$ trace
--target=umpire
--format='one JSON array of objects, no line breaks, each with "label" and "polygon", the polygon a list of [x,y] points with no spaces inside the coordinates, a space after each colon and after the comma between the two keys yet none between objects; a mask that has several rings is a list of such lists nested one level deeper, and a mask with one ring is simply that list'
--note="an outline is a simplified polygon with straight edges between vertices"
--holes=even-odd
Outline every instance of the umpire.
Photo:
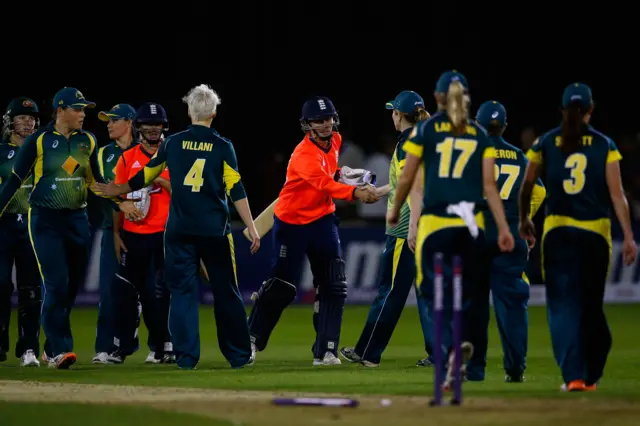
[{"label": "umpire", "polygon": [[[12,175],[6,183],[0,193],[0,211],[4,212],[15,193],[28,176],[33,172],[34,184],[29,201],[28,221],[29,233],[43,283],[43,297],[41,321],[46,338],[43,359],[47,359],[51,368],[68,369],[76,360],[70,323],[70,315],[78,288],[85,279],[88,257],[89,226],[86,209],[87,189],[94,181],[94,172],[97,177],[96,140],[93,134],[82,129],[86,107],[94,107],[95,103],[88,101],[78,89],[66,87],[56,93],[53,100],[54,120],[28,137],[18,152]],[[133,214],[137,212],[133,203],[121,203],[121,208]]]},{"label": "umpire", "polygon": [[[27,220],[29,194],[33,186],[32,174],[22,185],[10,202],[0,220],[0,361],[5,361],[9,350],[9,329],[11,313],[11,296],[13,291],[12,270],[15,262],[18,294],[18,338],[15,350],[15,356],[21,359],[21,366],[38,366],[41,295],[41,281],[36,260],[28,235]],[[0,189],[9,182],[16,159],[16,154],[22,146],[25,139],[39,127],[39,111],[37,105],[29,98],[22,97],[12,100],[3,116],[3,139],[0,145]]]}]

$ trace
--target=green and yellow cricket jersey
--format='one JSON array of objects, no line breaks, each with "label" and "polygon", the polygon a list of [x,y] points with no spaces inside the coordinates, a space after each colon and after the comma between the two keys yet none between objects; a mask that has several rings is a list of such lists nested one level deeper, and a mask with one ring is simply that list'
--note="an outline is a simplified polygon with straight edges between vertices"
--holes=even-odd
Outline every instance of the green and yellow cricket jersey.
[{"label": "green and yellow cricket jersey", "polygon": [[[12,175],[14,166],[20,147],[5,140],[0,145],[0,192],[4,185],[8,182]],[[5,213],[14,214],[27,214],[29,207],[29,196],[33,187],[33,175],[29,175],[21,184],[20,188],[16,191],[6,208]]]},{"label": "green and yellow cricket jersey", "polygon": [[175,232],[186,235],[209,236],[224,236],[231,233],[228,199],[234,202],[243,199],[246,195],[239,172],[234,148],[232,143],[212,129],[201,125],[191,125],[188,129],[168,137],[145,167],[129,180],[129,186],[134,190],[147,186],[168,166],[171,176],[171,197],[170,212],[166,227],[166,233]]},{"label": "green and yellow cricket jersey", "polygon": [[454,136],[452,132],[452,126],[446,113],[441,111],[435,114],[431,118],[416,125],[403,147],[406,152],[423,159],[424,175],[424,194],[422,215],[433,215],[441,217],[456,217],[446,212],[447,206],[464,201],[476,203],[480,211],[484,198],[483,193],[482,166],[484,157],[496,157],[495,149],[485,130],[474,122],[469,122],[466,126],[464,135]]},{"label": "green and yellow cricket jersey", "polygon": [[[95,178],[102,181],[98,171],[95,136],[90,132],[83,130],[76,130],[67,138],[53,128],[55,123],[51,122],[45,127],[38,130],[27,138],[17,154],[13,170],[14,178],[10,179],[9,183],[0,193],[0,212],[4,210],[19,185],[15,182],[23,182],[29,175],[33,173],[34,186],[29,199],[30,206],[54,209],[78,209],[86,207],[87,190],[93,183]],[[110,200],[118,202],[115,198]]]},{"label": "green and yellow cricket jersey", "polygon": [[[528,160],[524,152],[506,141],[500,136],[489,136],[496,151],[495,167],[494,165],[497,189],[502,200],[506,219],[509,225],[511,232],[515,238],[519,238],[519,190],[525,176]],[[530,212],[530,217],[534,216],[544,200],[546,193],[542,180],[538,179],[532,193]],[[497,226],[494,218],[487,206],[485,213],[485,222],[487,238],[491,240],[496,240],[498,236]]]},{"label": "green and yellow cricket jersey", "polygon": [[[97,158],[99,172],[102,178],[106,182],[115,181],[115,171],[118,160],[124,151],[115,141],[114,141],[98,149]],[[113,225],[113,205],[109,200],[101,199],[101,207],[103,210],[104,216],[101,228],[111,228]],[[130,145],[130,147],[135,146],[135,142]]]},{"label": "green and yellow cricket jersey", "polygon": [[[389,186],[390,190],[388,196],[387,209],[390,210],[394,207],[395,195],[398,180],[403,170],[406,159],[406,153],[403,148],[404,143],[412,130],[411,128],[404,131],[399,135],[397,144],[390,164],[389,175]],[[408,234],[410,218],[410,209],[409,200],[407,200],[400,209],[400,217],[397,225],[393,227],[387,224],[386,229],[386,235],[404,239],[408,239]]]},{"label": "green and yellow cricket jersey", "polygon": [[622,157],[615,144],[609,137],[587,125],[586,133],[582,138],[582,144],[575,153],[567,154],[561,152],[562,132],[559,126],[539,138],[527,153],[529,160],[538,164],[544,164],[544,173],[543,178],[547,191],[545,227],[545,233],[558,226],[568,226],[598,233],[611,243],[610,226],[610,219],[612,204],[606,180],[606,165],[611,162],[620,161]]}]

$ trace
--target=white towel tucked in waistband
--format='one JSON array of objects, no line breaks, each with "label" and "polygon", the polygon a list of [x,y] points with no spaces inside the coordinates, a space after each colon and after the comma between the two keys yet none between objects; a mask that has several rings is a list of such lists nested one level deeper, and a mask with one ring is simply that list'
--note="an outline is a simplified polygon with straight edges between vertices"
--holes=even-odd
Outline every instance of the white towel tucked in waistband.
[{"label": "white towel tucked in waistband", "polygon": [[465,224],[469,230],[472,237],[475,239],[479,236],[479,229],[475,217],[474,213],[475,203],[463,201],[459,203],[447,206],[446,212],[449,214],[454,214],[462,218]]}]

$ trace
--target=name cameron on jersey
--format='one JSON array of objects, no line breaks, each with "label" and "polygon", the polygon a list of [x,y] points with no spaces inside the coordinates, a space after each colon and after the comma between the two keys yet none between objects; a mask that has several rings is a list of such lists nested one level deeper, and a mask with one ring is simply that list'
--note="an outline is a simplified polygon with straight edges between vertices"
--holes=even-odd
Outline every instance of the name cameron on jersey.
[{"label": "name cameron on jersey", "polygon": [[512,150],[498,149],[496,149],[496,158],[498,159],[502,158],[507,159],[516,160],[518,159],[517,152]]},{"label": "name cameron on jersey", "polygon": [[199,151],[207,151],[211,152],[213,148],[213,143],[207,142],[190,141],[184,140],[186,141],[182,141],[182,149],[186,150]]}]

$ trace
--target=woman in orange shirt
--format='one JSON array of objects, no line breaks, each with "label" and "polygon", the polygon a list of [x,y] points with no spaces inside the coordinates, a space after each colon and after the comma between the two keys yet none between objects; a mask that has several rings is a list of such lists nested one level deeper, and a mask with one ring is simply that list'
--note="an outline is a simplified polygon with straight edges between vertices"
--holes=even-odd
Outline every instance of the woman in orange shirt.
[{"label": "woman in orange shirt", "polygon": [[[145,214],[143,219],[135,221],[126,218],[123,223],[123,216],[117,212],[114,218],[114,235],[116,251],[120,260],[120,266],[112,287],[115,312],[114,337],[115,351],[108,355],[109,363],[121,363],[136,350],[135,337],[138,320],[136,307],[139,299],[142,306],[143,317],[149,332],[148,344],[151,351],[145,363],[175,363],[175,358],[168,328],[169,302],[169,290],[165,283],[162,271],[164,266],[164,231],[169,212],[171,189],[169,181],[169,172],[166,168],[150,187],[129,194],[129,198],[140,199],[136,206]],[[141,143],[135,145],[123,153],[117,163],[115,184],[124,184],[148,163],[162,142],[162,131],[167,130],[168,120],[164,109],[160,104],[148,103],[138,109],[133,123],[140,136]],[[149,274],[150,268],[156,278],[150,286]],[[120,229],[122,224],[121,233],[115,231]]]},{"label": "woman in orange shirt", "polygon": [[338,232],[338,219],[335,215],[334,198],[350,201],[374,202],[380,199],[373,186],[357,187],[338,182],[334,178],[338,169],[338,159],[342,144],[342,137],[337,131],[339,120],[337,112],[331,100],[325,97],[316,97],[309,100],[303,105],[301,123],[305,136],[295,149],[288,164],[286,180],[274,209],[274,224],[273,229],[274,247],[270,277],[261,287],[249,318],[250,333],[255,350],[261,351],[265,348],[271,333],[285,308],[296,296],[296,283],[306,254],[309,259],[317,291],[317,300],[314,307],[314,326],[316,330],[316,339],[313,346],[314,358],[313,365],[331,365],[340,364],[337,354],[344,306],[347,293],[345,270]]}]

